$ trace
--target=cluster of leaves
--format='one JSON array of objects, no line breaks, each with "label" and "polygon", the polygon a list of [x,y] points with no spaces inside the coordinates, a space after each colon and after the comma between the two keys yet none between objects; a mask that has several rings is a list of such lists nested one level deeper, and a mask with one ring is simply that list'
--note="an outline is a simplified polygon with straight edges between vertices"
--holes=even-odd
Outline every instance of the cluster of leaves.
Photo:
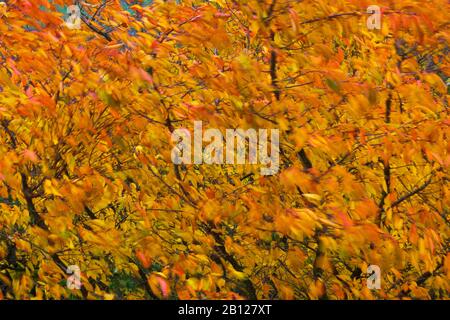
[{"label": "cluster of leaves", "polygon": [[[448,0],[378,0],[383,13],[381,30],[366,29],[366,8],[374,2],[362,0],[130,1],[74,1],[82,10],[81,30],[67,29],[61,9],[71,3],[59,0],[8,0],[0,20],[0,298],[17,299],[87,298],[92,299],[211,299],[215,298],[302,299],[450,298],[450,193],[448,168],[450,164],[448,90],[449,59]],[[192,128],[193,120],[202,120],[205,128],[275,128],[280,130],[280,173],[261,177],[258,165],[174,165],[171,160],[171,132],[179,127]],[[382,289],[370,290],[366,285],[366,268],[372,264],[381,266]],[[82,290],[68,290],[66,268],[77,264],[82,270]]]}]

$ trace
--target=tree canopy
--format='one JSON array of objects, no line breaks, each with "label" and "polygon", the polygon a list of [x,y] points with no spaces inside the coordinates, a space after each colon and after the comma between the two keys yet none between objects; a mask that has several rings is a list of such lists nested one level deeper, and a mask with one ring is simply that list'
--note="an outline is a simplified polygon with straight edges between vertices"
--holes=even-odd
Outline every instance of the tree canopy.
[{"label": "tree canopy", "polygon": [[[382,12],[381,29],[367,29],[367,7],[376,3],[364,0],[132,1],[118,0],[74,1],[81,11],[81,29],[69,29],[64,23],[68,1],[8,0],[0,9],[0,299],[306,299],[449,298],[450,286],[449,88],[449,3],[445,0],[376,0]],[[261,176],[260,164],[184,165],[171,162],[171,133],[178,128],[192,129],[194,121],[202,121],[205,128],[279,129],[280,163],[278,174]],[[381,290],[370,290],[366,285],[368,265],[380,265],[382,281]],[[80,266],[82,290],[70,290],[66,284],[69,265]]]}]

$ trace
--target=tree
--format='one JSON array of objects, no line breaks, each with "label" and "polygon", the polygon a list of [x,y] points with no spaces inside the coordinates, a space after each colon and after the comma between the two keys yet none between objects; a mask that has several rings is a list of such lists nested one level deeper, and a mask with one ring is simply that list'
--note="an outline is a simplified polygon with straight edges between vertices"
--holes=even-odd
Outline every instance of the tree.
[{"label": "tree", "polygon": [[[82,23],[80,31],[64,26],[64,1],[14,0],[9,2],[0,24],[0,293],[6,299],[52,298],[119,299],[263,298],[267,299],[448,298],[450,293],[449,200],[448,40],[448,1],[377,1],[382,9],[382,30],[368,30],[366,25],[368,1],[327,1],[252,0],[246,1],[74,1],[80,8]],[[192,128],[194,121],[203,121],[209,128],[280,129],[280,172],[274,176],[261,176],[258,165],[184,165],[171,162],[171,133],[178,128]],[[382,289],[368,290],[366,268],[373,263],[381,267]],[[82,290],[67,289],[67,266],[78,265],[81,271]]]}]

